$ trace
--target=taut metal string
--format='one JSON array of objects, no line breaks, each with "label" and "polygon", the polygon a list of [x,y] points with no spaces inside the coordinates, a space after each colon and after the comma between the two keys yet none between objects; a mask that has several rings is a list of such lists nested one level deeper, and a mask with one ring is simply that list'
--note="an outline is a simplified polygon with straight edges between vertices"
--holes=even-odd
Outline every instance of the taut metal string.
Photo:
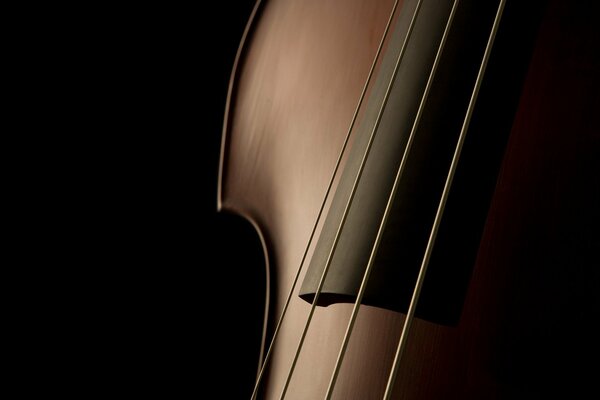
[{"label": "taut metal string", "polygon": [[468,127],[471,119],[476,99],[477,99],[483,75],[487,66],[491,50],[498,28],[505,4],[505,0],[500,0],[497,11],[480,66],[464,120],[461,129],[458,140],[437,210],[417,279],[397,349],[389,376],[384,395],[384,400],[389,400],[391,395],[399,367],[399,362],[406,346],[408,334],[414,315],[422,287],[432,251],[450,189],[458,163]]},{"label": "taut metal string", "polygon": [[446,41],[455,13],[459,0],[455,0],[448,18],[424,91],[405,147],[384,212],[376,237],[359,290],[343,340],[329,384],[326,395],[326,400],[331,399],[337,378],[347,347],[361,303],[370,275],[376,254],[378,250],[382,235],[386,225],[392,205],[396,196],[398,184],[403,174],[407,159],[411,149],[415,133],[419,125],[423,111]]},{"label": "taut metal string", "polygon": [[413,30],[414,24],[420,8],[422,0],[418,0],[416,7],[408,28],[407,34],[404,40],[397,59],[390,81],[387,86],[386,91],[373,128],[371,132],[367,146],[360,163],[359,169],[352,186],[351,191],[343,212],[341,220],[335,235],[332,247],[329,253],[315,293],[307,319],[302,333],[282,391],[279,400],[283,400],[286,393],[308,330],[320,294],[335,251],[338,243],[341,231],[344,225],[365,165],[383,114],[386,105],[390,95],[392,86],[398,71],[402,59],[405,53],[406,46]]},{"label": "taut metal string", "polygon": [[399,2],[399,0],[395,0],[394,4],[391,11],[383,34],[379,44],[368,74],[366,81],[362,89],[357,106],[356,106],[340,152],[337,159],[322,202],[312,229],[299,266],[294,279],[275,329],[268,349],[258,375],[252,395],[251,400],[255,400],[268,361],[269,361],[273,347],[288,307],[310,247],[312,242],[329,196],[343,156],[345,152],[360,109],[362,105],[367,90],[370,83],[378,60]]}]

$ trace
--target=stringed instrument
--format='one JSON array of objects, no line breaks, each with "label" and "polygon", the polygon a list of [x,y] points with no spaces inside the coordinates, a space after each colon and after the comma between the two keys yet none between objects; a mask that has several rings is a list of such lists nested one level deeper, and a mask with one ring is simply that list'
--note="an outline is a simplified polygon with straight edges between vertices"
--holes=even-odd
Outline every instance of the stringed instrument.
[{"label": "stringed instrument", "polygon": [[263,343],[254,390],[249,399],[503,399],[561,397],[578,398],[593,390],[598,371],[599,259],[598,227],[600,136],[599,112],[597,2],[442,0],[258,0],[245,31],[231,76],[223,133],[218,196],[219,209],[243,216],[254,226],[263,246],[267,270]]}]

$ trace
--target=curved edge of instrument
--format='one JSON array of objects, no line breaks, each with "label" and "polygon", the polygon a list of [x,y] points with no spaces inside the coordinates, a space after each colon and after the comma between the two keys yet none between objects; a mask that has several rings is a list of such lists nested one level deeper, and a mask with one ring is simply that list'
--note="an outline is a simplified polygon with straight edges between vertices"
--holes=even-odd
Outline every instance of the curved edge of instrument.
[{"label": "curved edge of instrument", "polygon": [[[257,368],[257,379],[262,366],[265,355],[265,349],[268,332],[268,326],[270,310],[270,295],[271,291],[270,284],[271,279],[270,276],[270,268],[269,255],[267,241],[258,223],[250,216],[235,212],[250,223],[257,234],[261,244],[265,266],[265,288],[264,309],[262,331],[260,349]],[[230,212],[226,209],[219,209],[220,212]]]},{"label": "curved edge of instrument", "polygon": [[227,133],[229,129],[230,109],[232,101],[234,87],[237,80],[239,68],[238,68],[242,53],[245,49],[248,35],[254,25],[255,17],[261,5],[262,0],[257,0],[246,25],[236,53],[229,81],[225,108],[219,161],[217,189],[217,211],[222,211],[222,186],[225,151],[228,141],[228,137]]},{"label": "curved edge of instrument", "polygon": [[[226,149],[228,142],[228,136],[230,117],[231,116],[230,109],[238,76],[240,60],[245,49],[248,37],[250,32],[254,26],[255,18],[262,4],[262,0],[257,0],[254,6],[244,29],[235,57],[229,81],[225,107],[219,161],[217,187],[217,212],[233,212],[233,210],[228,210],[223,206],[222,197],[223,171],[225,164]],[[270,273],[268,250],[266,239],[259,225],[255,219],[245,213],[236,211],[235,214],[239,215],[250,223],[259,237],[263,252],[265,264],[265,289],[264,312],[260,350],[257,369],[257,377],[260,372],[260,369],[263,362],[267,333],[270,302]]]}]

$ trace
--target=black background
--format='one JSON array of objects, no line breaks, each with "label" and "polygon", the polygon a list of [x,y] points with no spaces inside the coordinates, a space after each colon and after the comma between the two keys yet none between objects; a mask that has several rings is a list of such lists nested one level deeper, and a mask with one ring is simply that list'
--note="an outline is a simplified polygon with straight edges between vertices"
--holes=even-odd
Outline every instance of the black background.
[{"label": "black background", "polygon": [[172,398],[249,398],[258,360],[264,289],[264,270],[261,245],[249,225],[235,216],[216,213],[217,176],[222,125],[229,79],[239,42],[255,1],[202,3],[192,6],[163,6],[100,10],[92,18],[84,18],[65,34],[70,42],[63,51],[73,58],[67,73],[69,105],[65,118],[74,136],[75,151],[66,151],[63,177],[53,190],[64,193],[57,202],[61,216],[52,221],[66,227],[64,238],[57,240],[56,255],[72,268],[65,268],[65,282],[57,290],[65,293],[62,303],[47,308],[62,310],[52,318],[56,346],[51,359],[67,360],[63,378],[51,383],[67,389],[84,387],[86,393],[156,395]]},{"label": "black background", "polygon": [[[130,338],[143,358],[136,362],[144,372],[140,382],[148,391],[161,390],[170,397],[178,393],[201,398],[249,398],[257,362],[262,315],[263,280],[260,244],[249,226],[234,216],[216,214],[217,171],[227,88],[236,52],[254,1],[245,1],[206,3],[206,9],[175,9],[157,20],[166,22],[164,28],[156,31],[157,52],[150,41],[146,53],[150,62],[157,61],[156,66],[150,68],[148,98],[141,101],[149,111],[142,110],[142,125],[152,132],[149,152],[141,157],[151,168],[142,168],[142,190],[133,197],[143,205],[132,204],[132,209],[143,210],[143,215],[137,214],[142,226],[132,230],[144,239],[140,244],[144,262],[138,264],[153,285],[140,291],[151,300],[138,302],[143,309],[141,324],[133,323],[133,332],[143,337],[138,343],[136,337]],[[159,88],[155,91],[152,83],[155,77]]]}]

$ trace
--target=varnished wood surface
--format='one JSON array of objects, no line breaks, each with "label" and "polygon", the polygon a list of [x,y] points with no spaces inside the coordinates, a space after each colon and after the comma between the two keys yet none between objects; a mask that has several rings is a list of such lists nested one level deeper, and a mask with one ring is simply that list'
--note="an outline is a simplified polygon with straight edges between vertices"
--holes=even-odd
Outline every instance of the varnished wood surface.
[{"label": "varnished wood surface", "polygon": [[[226,210],[238,213],[252,220],[261,231],[268,249],[273,291],[271,298],[274,310],[270,316],[273,323],[279,315],[297,269],[337,157],[392,7],[393,1],[271,1],[265,5],[238,69],[229,111],[231,116],[227,127],[221,186],[221,205]],[[324,392],[329,378],[321,369],[331,370],[348,318],[350,307],[346,305],[329,308],[338,312],[317,312],[313,325],[328,328],[311,330],[289,392],[291,398],[313,398]],[[309,308],[308,304],[294,296],[272,358],[265,383],[265,399],[278,396]],[[364,318],[386,321],[392,328],[378,331],[387,336],[399,331],[401,316],[375,309],[373,315]],[[371,378],[384,379],[379,373],[366,378],[364,389],[374,387]],[[383,347],[380,354],[391,361],[391,357]],[[380,368],[379,358],[374,358],[373,368]],[[365,330],[357,336],[374,337]],[[372,321],[365,326],[382,325]],[[329,356],[323,357],[324,347]]]},{"label": "varnished wood surface", "polygon": [[373,6],[367,1],[270,1],[264,6],[257,26],[239,64],[230,106],[230,117],[227,123],[222,166],[220,207],[241,214],[254,221],[261,230],[273,252],[270,256],[282,275],[275,278],[279,287],[286,288],[294,265],[298,264],[301,248],[307,239],[350,122],[391,7],[392,1],[383,1]]},{"label": "varnished wood surface", "polygon": [[[461,320],[457,327],[445,327],[416,319],[394,391],[394,399],[499,399],[546,398],[551,395],[578,397],[593,387],[593,377],[599,372],[592,357],[598,354],[596,319],[598,315],[598,240],[594,230],[598,223],[599,186],[598,179],[598,35],[591,18],[598,6],[575,6],[556,1],[548,9],[536,45],[500,175]],[[223,163],[221,207],[253,220],[265,238],[274,284],[272,322],[277,319],[300,258],[388,13],[392,2],[346,1],[268,1],[240,65],[231,102]],[[403,321],[401,313],[363,306],[334,395],[338,399],[380,399]],[[352,306],[338,304],[317,310],[286,399],[314,399],[323,397]],[[278,397],[309,306],[294,296],[263,385],[265,399]],[[585,361],[593,362],[590,370],[582,366]]]}]

